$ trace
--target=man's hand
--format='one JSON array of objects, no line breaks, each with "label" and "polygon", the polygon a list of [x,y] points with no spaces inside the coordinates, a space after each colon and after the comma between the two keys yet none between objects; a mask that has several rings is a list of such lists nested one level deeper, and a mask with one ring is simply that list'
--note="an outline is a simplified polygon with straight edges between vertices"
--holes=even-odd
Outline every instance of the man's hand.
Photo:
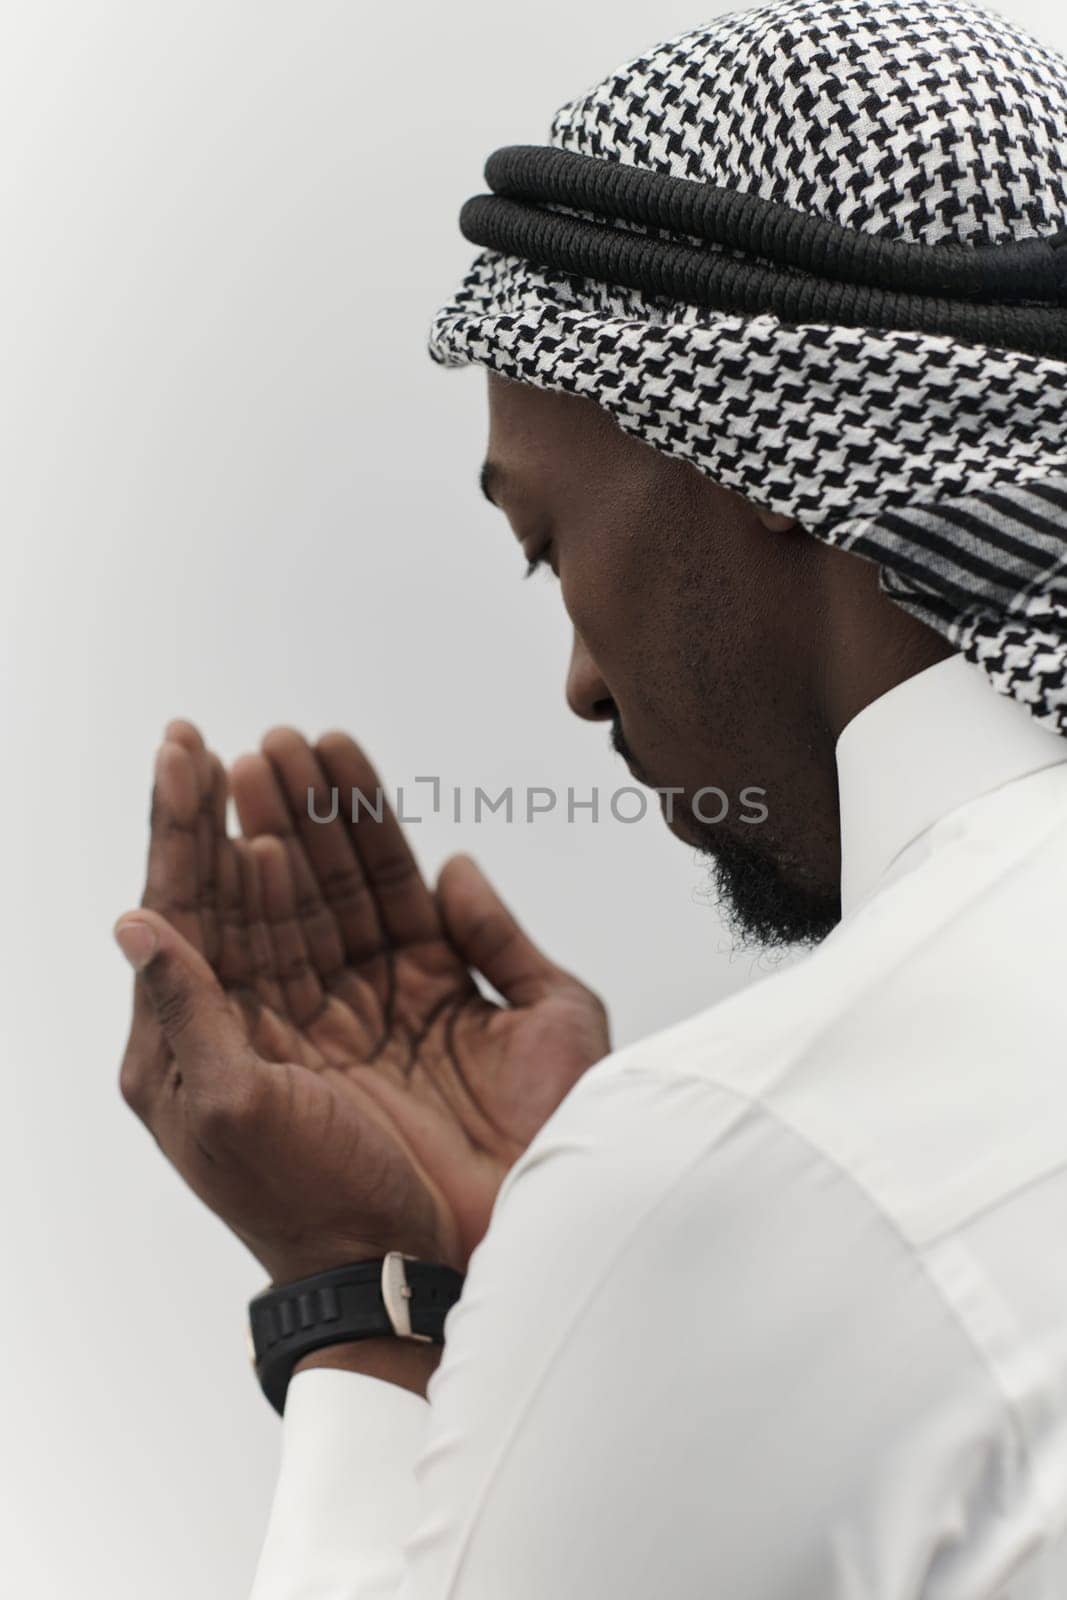
[{"label": "man's hand", "polygon": [[[137,973],[132,1027],[120,1075],[123,1093],[188,1184],[246,1243],[277,1283],[396,1249],[466,1269],[506,1173],[581,1074],[610,1049],[605,1014],[596,996],[538,952],[468,857],[447,863],[434,896],[424,883],[394,815],[349,817],[353,789],[374,800],[380,782],[357,746],[343,734],[326,735],[313,749],[293,731],[278,730],[232,770],[232,789],[246,838],[226,836],[226,772],[190,724],[174,723],[157,759],[144,909],[122,916],[115,931]],[[479,971],[505,1000],[501,1006],[482,998],[470,970]],[[332,787],[340,791],[339,815],[327,824],[309,816],[308,790],[317,816],[329,815]]]}]

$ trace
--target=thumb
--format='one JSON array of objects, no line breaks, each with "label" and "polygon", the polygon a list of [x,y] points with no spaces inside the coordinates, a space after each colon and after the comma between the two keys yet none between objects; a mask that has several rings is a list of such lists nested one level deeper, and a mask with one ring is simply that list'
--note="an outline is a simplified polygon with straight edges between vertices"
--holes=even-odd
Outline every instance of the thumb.
[{"label": "thumb", "polygon": [[437,887],[438,904],[448,937],[464,961],[486,978],[510,1005],[522,1006],[533,1004],[551,990],[577,981],[548,959],[526,934],[473,859],[462,854],[447,861],[440,874]]},{"label": "thumb", "polygon": [[[141,909],[121,916],[114,928],[115,940],[137,974],[138,1001],[144,1000],[185,1080],[195,1077],[196,1073],[249,1055],[248,1032],[232,1010],[214,972],[202,956],[165,918],[156,913]],[[144,1078],[158,1072],[167,1052],[137,1052],[123,1071],[131,1089],[149,1089]]]}]

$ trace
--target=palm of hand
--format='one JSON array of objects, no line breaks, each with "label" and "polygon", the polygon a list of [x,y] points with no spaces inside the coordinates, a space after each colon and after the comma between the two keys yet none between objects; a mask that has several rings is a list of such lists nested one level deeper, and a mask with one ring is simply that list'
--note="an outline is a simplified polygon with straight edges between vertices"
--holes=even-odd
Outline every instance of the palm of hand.
[{"label": "palm of hand", "polygon": [[[426,888],[393,816],[346,821],[314,822],[331,809],[327,789],[375,793],[378,781],[354,743],[334,734],[312,749],[296,734],[280,730],[234,768],[232,786],[246,838],[226,837],[226,774],[188,724],[174,724],[158,765],[146,905],[161,911],[211,964],[240,1028],[245,1067],[207,1119],[176,1118],[156,1135],[194,1188],[234,1229],[279,1280],[327,1266],[396,1248],[463,1268],[484,1231],[503,1176],[581,1074],[609,1048],[604,1010],[586,988],[544,958],[522,933],[473,864],[461,857],[444,869],[436,897]],[[503,1006],[483,997],[470,969],[481,970],[506,998]]]}]

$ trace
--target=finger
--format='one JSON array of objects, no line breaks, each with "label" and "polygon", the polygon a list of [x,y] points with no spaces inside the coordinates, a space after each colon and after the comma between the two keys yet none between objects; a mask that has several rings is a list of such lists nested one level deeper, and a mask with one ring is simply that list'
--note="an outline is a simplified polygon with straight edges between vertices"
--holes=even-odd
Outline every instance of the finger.
[{"label": "finger", "polygon": [[[377,909],[378,920],[391,946],[401,948],[441,939],[442,927],[438,906],[421,873],[406,836],[384,794],[379,776],[360,747],[344,733],[330,732],[318,740],[314,749],[325,778],[325,789],[339,791],[339,818],[334,827],[354,852]],[[356,799],[357,820],[352,821],[353,795]],[[331,829],[324,827],[317,831],[325,835]]]},{"label": "finger", "polygon": [[247,838],[272,837],[281,840],[287,855],[295,913],[301,921],[308,959],[323,977],[330,978],[345,964],[344,938],[324,897],[296,829],[296,822],[274,766],[264,754],[242,756],[232,767],[230,782],[242,828]]},{"label": "finger", "polygon": [[193,758],[183,746],[166,740],[160,748],[155,761],[148,860],[143,905],[163,913],[183,935],[197,945],[201,942],[197,848],[197,823],[201,797]]},{"label": "finger", "polygon": [[[272,806],[275,817],[284,814],[338,930],[345,955],[352,965],[360,965],[381,955],[386,943],[383,926],[345,817],[345,802],[332,792],[327,775],[304,738],[294,729],[276,728],[263,739],[263,758],[268,763],[273,781],[269,799],[264,785],[263,802]],[[337,817],[332,816],[336,798]],[[332,818],[320,823],[316,818]]]},{"label": "finger", "polygon": [[347,958],[355,965],[379,955],[386,941],[378,910],[346,820],[346,801],[339,791],[335,791],[316,754],[296,730],[278,728],[265,737],[263,749],[325,901],[340,932]]},{"label": "finger", "polygon": [[199,792],[198,814],[195,822],[197,887],[200,924],[199,946],[211,964],[217,968],[220,950],[219,859],[227,840],[227,779],[225,769],[217,755],[208,750],[198,729],[185,719],[176,719],[167,724],[165,738],[167,742],[177,744],[187,751],[192,761]]},{"label": "finger", "polygon": [[445,863],[438,881],[438,900],[449,939],[466,963],[485,977],[510,1005],[523,1006],[535,1003],[553,989],[577,981],[548,959],[526,934],[472,858],[460,855]]},{"label": "finger", "polygon": [[[212,961],[215,954],[215,848],[213,836],[209,847],[205,843],[204,763],[211,782],[213,762],[222,778],[221,825],[216,818],[212,833],[219,827],[225,836],[225,771],[215,757],[209,757],[199,733],[192,724],[179,719],[168,723],[163,744],[156,756],[148,864],[142,905],[159,910]],[[133,1017],[128,1047],[167,1055],[167,1049],[142,986],[135,985]],[[198,796],[195,819],[189,765],[175,752],[184,749],[189,756]]]},{"label": "finger", "polygon": [[243,896],[245,943],[244,955],[249,979],[263,1003],[280,1015],[285,1015],[285,999],[275,971],[273,946],[264,908],[260,865],[250,841],[237,839],[234,843],[234,851],[239,864]]},{"label": "finger", "polygon": [[145,1084],[162,1082],[173,1058],[157,1021],[155,1011],[144,985],[135,981],[133,988],[133,999],[131,1023],[123,1058],[121,1085],[126,1099],[140,1115],[144,1114],[140,1105],[134,1105],[133,1078]]},{"label": "finger", "polygon": [[216,852],[217,887],[216,892],[216,952],[212,963],[224,988],[250,986],[254,983],[245,894],[245,883],[237,840],[226,839]]},{"label": "finger", "polygon": [[227,833],[228,780],[226,770],[218,756],[206,750],[199,759],[200,803],[197,825],[197,856],[203,949],[208,960],[215,965],[219,957],[221,940],[220,915],[220,878],[222,859],[234,846]]},{"label": "finger", "polygon": [[269,933],[273,955],[273,971],[281,989],[283,1009],[298,1028],[306,1028],[326,1009],[327,993],[310,956],[303,923],[298,913],[289,854],[281,840],[271,835],[261,835],[249,842],[257,868],[263,914]]},{"label": "finger", "polygon": [[164,733],[164,740],[181,744],[192,754],[206,750],[205,742],[198,728],[189,720],[178,718],[167,723]]},{"label": "finger", "polygon": [[245,1095],[257,1061],[249,1045],[247,1028],[231,1006],[206,960],[162,915],[144,910],[122,916],[114,927],[117,942],[138,976],[138,986],[147,1000],[149,1013],[166,1048],[141,1048],[136,1029],[123,1064],[122,1087],[127,1099],[147,1121],[152,1121],[164,1090],[182,1091],[186,1101],[233,1105]]}]

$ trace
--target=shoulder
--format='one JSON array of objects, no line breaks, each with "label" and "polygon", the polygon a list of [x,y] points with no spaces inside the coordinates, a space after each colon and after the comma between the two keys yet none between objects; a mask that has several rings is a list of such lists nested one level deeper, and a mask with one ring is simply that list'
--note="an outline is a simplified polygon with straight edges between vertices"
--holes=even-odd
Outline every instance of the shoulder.
[{"label": "shoulder", "polygon": [[[430,1396],[440,1428],[482,1433],[481,1452],[495,1463],[489,1524],[521,1507],[547,1535],[539,1560],[581,1543],[592,1509],[610,1500],[614,1534],[596,1545],[602,1592],[630,1593],[628,1575],[648,1557],[650,1527],[670,1528],[670,1572],[659,1592],[744,1594],[752,1600],[930,1592],[959,1597],[988,1592],[1001,1560],[1017,1561],[1045,1533],[1026,1451],[1001,1382],[924,1258],[862,1187],[767,1107],[695,1075],[655,1074],[633,1065],[597,1075],[508,1181],[448,1329],[448,1354]],[[933,1569],[959,1570],[959,1587],[923,1587]],[[983,1507],[1000,1506],[994,1550]],[[545,1585],[567,1593],[565,1572],[544,1571]]]},{"label": "shoulder", "polygon": [[[476,1427],[461,1373],[480,1371],[497,1401],[483,1413],[487,1451],[503,1427],[520,1464],[566,1435],[559,1472],[537,1477],[537,1508],[545,1526],[563,1524],[607,1483],[623,1530],[650,1514],[648,1462],[659,1460],[673,1487],[668,1514],[682,1543],[715,1551],[705,1567],[720,1591],[766,1596],[992,1592],[1028,1550],[1051,1549],[1067,1483],[1060,1419],[1067,1400],[1067,1245],[1061,1229],[1067,1167],[1067,1075],[1040,1042],[1053,1038],[1054,985],[1034,1003],[1032,979],[1055,963],[1024,928],[1022,975],[993,936],[1008,910],[1045,928],[1045,902],[1059,902],[1059,856],[1010,868],[972,832],[893,885],[802,965],[767,979],[736,999],[607,1057],[580,1080],[509,1174],[449,1329],[449,1352],[433,1402],[444,1425]],[[775,1539],[765,1540],[766,1507],[774,1505]],[[619,1561],[641,1560],[623,1537]]]},{"label": "shoulder", "polygon": [[1062,910],[1067,896],[1067,766],[987,797],[947,818],[932,831],[917,859],[845,922],[809,957],[692,1018],[627,1047],[594,1069],[561,1114],[571,1132],[584,1117],[606,1129],[609,1103],[621,1132],[629,1109],[639,1138],[654,1128],[664,1150],[675,1148],[687,1118],[666,1110],[689,1097],[708,1127],[749,1107],[800,1139],[865,1192],[916,1245],[943,1234],[1067,1164],[1067,1076],[1054,1043],[1061,1035]]}]

